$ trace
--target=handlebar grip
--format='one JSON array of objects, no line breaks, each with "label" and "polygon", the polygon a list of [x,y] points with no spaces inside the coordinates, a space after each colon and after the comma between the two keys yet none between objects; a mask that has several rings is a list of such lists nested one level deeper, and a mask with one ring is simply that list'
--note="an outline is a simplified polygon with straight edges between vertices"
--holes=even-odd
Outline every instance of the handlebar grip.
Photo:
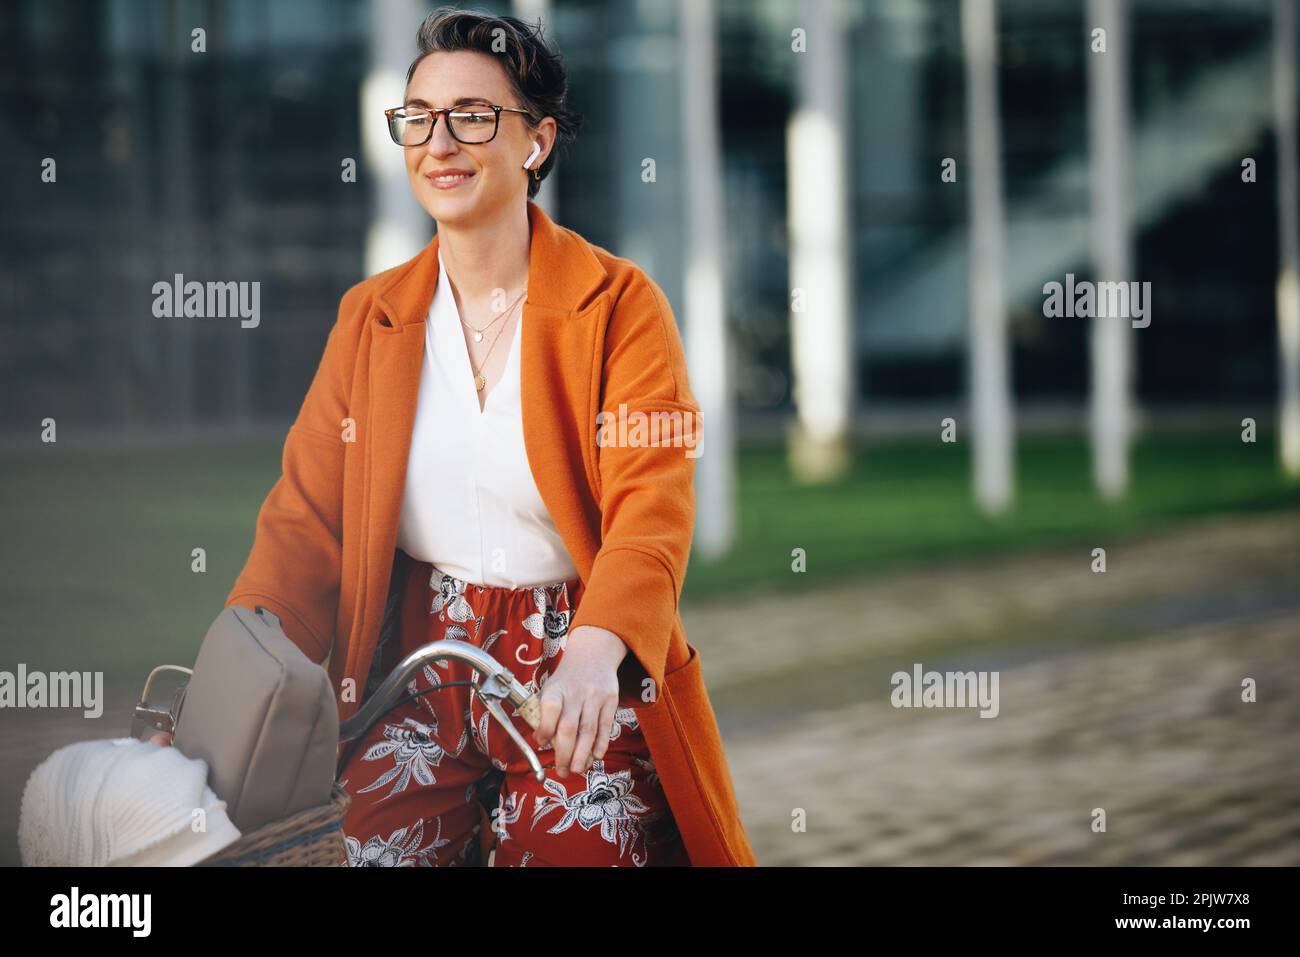
[{"label": "handlebar grip", "polygon": [[538,694],[532,694],[518,709],[519,715],[527,722],[529,726],[535,730],[539,727],[541,715],[540,712],[540,700]]}]

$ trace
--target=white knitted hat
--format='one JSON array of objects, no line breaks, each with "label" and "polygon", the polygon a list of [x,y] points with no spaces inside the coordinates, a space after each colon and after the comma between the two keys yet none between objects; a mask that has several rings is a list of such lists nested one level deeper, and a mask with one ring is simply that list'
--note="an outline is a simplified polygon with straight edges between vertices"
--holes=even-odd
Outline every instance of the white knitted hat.
[{"label": "white knitted hat", "polygon": [[[207,785],[207,762],[186,757],[174,747],[165,747],[128,737],[76,743],[59,749],[37,767],[26,782],[21,802],[18,834],[21,859],[24,866],[91,866],[192,865],[236,841],[241,835],[226,815],[225,805]],[[199,807],[204,811],[204,831],[196,832],[192,827]]]}]

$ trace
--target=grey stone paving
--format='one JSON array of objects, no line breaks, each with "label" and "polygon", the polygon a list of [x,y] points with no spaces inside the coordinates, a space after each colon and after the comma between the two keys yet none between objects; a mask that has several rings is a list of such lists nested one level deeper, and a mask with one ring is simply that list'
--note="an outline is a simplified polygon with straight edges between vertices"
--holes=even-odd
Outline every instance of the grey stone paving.
[{"label": "grey stone paving", "polygon": [[[763,865],[987,865],[1042,864],[1139,865],[1298,865],[1300,857],[1300,604],[1251,612],[1255,605],[1279,604],[1277,588],[1250,591],[1266,580],[1300,595],[1300,516],[1289,514],[1211,523],[1111,550],[1108,575],[1093,576],[1074,554],[913,573],[806,597],[752,603],[710,623],[721,608],[686,617],[687,635],[707,635],[706,678],[724,701],[743,700],[745,681],[797,663],[800,649],[831,665],[889,645],[906,654],[909,640],[955,623],[975,636],[1019,615],[1049,622],[1068,615],[1084,633],[1089,620],[1121,621],[1126,609],[1180,605],[1194,621],[1029,661],[1023,647],[989,653],[986,667],[1000,672],[1000,714],[984,720],[972,709],[894,709],[885,683],[862,703],[827,708],[813,697],[761,731],[726,726],[727,752],[748,832]],[[1259,684],[1256,703],[1241,702],[1241,681],[1249,676]],[[1091,830],[1094,807],[1106,812],[1106,832]],[[806,832],[791,828],[794,809],[806,811]],[[796,635],[800,644],[772,641],[776,634]]]}]

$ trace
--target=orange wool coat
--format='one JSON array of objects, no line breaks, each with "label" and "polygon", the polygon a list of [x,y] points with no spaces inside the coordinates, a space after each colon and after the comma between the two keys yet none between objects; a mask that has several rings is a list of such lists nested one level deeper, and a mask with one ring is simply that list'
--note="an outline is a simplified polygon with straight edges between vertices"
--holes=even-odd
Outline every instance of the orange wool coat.
[{"label": "orange wool coat", "polygon": [[[634,707],[693,865],[753,866],[756,862],[742,824],[716,720],[704,685],[698,650],[687,642],[678,607],[694,527],[693,458],[684,447],[597,443],[598,412],[692,413],[700,452],[699,409],[688,384],[684,350],[670,305],[659,287],[636,266],[555,223],[529,200],[530,261],[521,337],[521,404],[526,453],[536,484],[586,588],[569,627],[592,625],[613,630],[631,650],[619,672],[621,707]],[[339,698],[341,720],[359,708],[395,586],[396,539],[423,358],[426,317],[438,280],[437,235],[415,258],[354,285],[343,297],[317,372],[283,447],[282,472],[258,513],[252,550],[224,604],[264,605],[279,616],[287,636],[313,660],[326,665]],[[651,703],[643,702],[644,677],[653,679]]]}]

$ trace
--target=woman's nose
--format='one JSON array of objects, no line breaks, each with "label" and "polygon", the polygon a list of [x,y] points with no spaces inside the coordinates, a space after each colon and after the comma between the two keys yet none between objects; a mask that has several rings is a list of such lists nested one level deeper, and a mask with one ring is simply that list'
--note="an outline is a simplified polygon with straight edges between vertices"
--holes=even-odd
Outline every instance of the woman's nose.
[{"label": "woman's nose", "polygon": [[432,134],[426,146],[427,151],[436,156],[443,156],[456,152],[459,144],[451,135],[447,127],[447,117],[443,115],[438,117],[433,129]]}]

